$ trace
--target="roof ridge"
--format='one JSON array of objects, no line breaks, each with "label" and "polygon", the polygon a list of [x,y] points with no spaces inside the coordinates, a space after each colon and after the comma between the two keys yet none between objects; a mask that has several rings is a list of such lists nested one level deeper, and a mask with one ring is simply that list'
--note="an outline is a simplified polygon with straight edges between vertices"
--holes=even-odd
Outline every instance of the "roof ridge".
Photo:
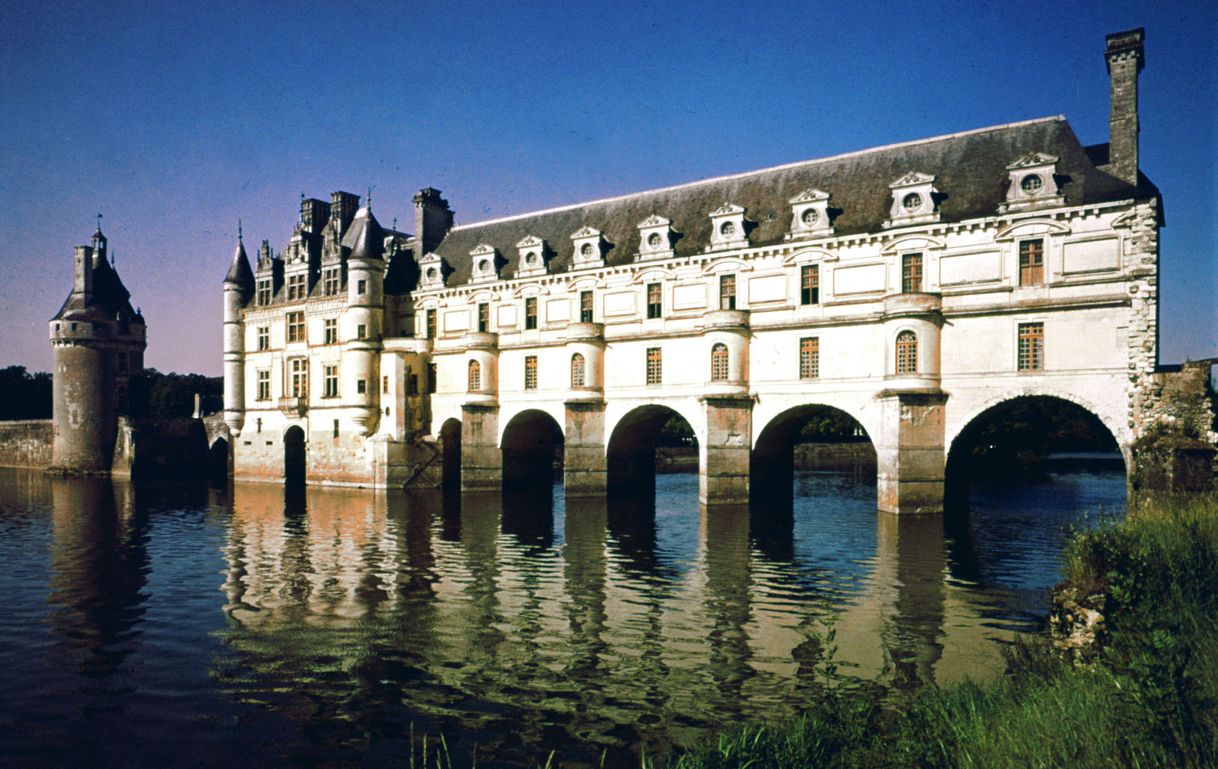
[{"label": "roof ridge", "polygon": [[759,169],[714,177],[663,187],[637,191],[621,195],[521,213],[452,227],[450,231],[463,230],[597,205],[616,202],[648,194],[668,192],[719,182],[850,158],[878,152],[948,140],[971,135],[1047,122],[1066,122],[1064,114],[1058,114],[1043,117],[984,127],[930,137],[846,152],[824,157],[771,166]]}]

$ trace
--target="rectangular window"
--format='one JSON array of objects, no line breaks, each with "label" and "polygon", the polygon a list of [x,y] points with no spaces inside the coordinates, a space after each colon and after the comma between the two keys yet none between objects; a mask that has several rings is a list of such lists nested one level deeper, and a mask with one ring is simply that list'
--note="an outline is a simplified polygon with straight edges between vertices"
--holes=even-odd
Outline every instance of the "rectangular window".
[{"label": "rectangular window", "polygon": [[366,280],[357,280],[357,293],[360,295],[365,295],[367,286]]},{"label": "rectangular window", "polygon": [[334,296],[339,293],[340,281],[340,268],[339,267],[328,268],[324,271],[323,284],[323,293],[327,296]]},{"label": "rectangular window", "polygon": [[264,351],[269,349],[269,327],[257,327],[257,349],[260,351]]},{"label": "rectangular window", "polygon": [[340,434],[340,423],[338,419],[334,419],[332,427],[332,434],[334,438],[338,438]]},{"label": "rectangular window", "polygon": [[922,291],[922,254],[918,253],[902,255],[902,293],[917,293]]},{"label": "rectangular window", "polygon": [[1019,245],[1019,261],[1020,285],[1038,285],[1043,283],[1044,273],[1044,243],[1042,239],[1021,241]]},{"label": "rectangular window", "polygon": [[525,299],[525,329],[537,329],[537,297],[530,297]]},{"label": "rectangular window", "polygon": [[305,341],[305,321],[303,312],[298,311],[288,313],[286,317],[287,329],[287,339],[288,343]]},{"label": "rectangular window", "polygon": [[389,378],[387,375],[382,377],[383,381],[382,382],[382,394],[389,394]]},{"label": "rectangular window", "polygon": [[367,389],[366,380],[362,379],[358,379],[356,383],[357,394],[366,394]]},{"label": "rectangular window", "polygon": [[357,324],[357,329],[356,338],[361,340],[366,338],[366,324]]},{"label": "rectangular window", "polygon": [[720,277],[720,310],[734,310],[736,307],[736,279],[735,275],[724,275]]},{"label": "rectangular window", "polygon": [[257,373],[257,391],[256,400],[261,401],[266,401],[270,399],[270,370],[259,370]]},{"label": "rectangular window", "polygon": [[288,285],[288,301],[294,301],[306,298],[306,275],[302,274],[288,275],[287,281]]},{"label": "rectangular window", "polygon": [[307,399],[308,395],[308,376],[307,361],[302,358],[295,358],[290,361],[290,383],[291,387],[290,392],[291,397]]},{"label": "rectangular window", "polygon": [[261,306],[270,305],[272,298],[272,282],[269,278],[257,281],[257,294],[256,303]]},{"label": "rectangular window", "polygon": [[661,348],[647,348],[646,353],[646,383],[650,385],[662,383],[662,365]]},{"label": "rectangular window", "polygon": [[819,379],[819,337],[801,338],[800,343],[799,374],[801,379]]},{"label": "rectangular window", "polygon": [[524,389],[529,390],[537,390],[538,376],[537,356],[526,356],[525,361],[525,370]]},{"label": "rectangular window", "polygon": [[338,366],[335,364],[324,365],[323,371],[324,379],[324,388],[323,397],[330,398],[338,397],[339,391]]},{"label": "rectangular window", "polygon": [[1044,332],[1043,323],[1026,323],[1018,325],[1018,369],[1022,371],[1039,371],[1044,369]]},{"label": "rectangular window", "polygon": [[647,296],[647,318],[653,319],[662,317],[662,301],[661,284],[657,283],[647,284],[646,292]]},{"label": "rectangular window", "polygon": [[490,324],[489,305],[488,303],[480,303],[478,306],[478,332],[488,332]]},{"label": "rectangular window", "polygon": [[812,305],[819,304],[819,265],[805,265],[801,267],[801,278],[800,301],[802,305]]},{"label": "rectangular window", "polygon": [[584,323],[589,323],[593,322],[593,291],[584,291],[580,293],[580,320]]},{"label": "rectangular window", "polygon": [[436,364],[433,363],[428,365],[427,393],[431,394],[435,394],[437,390],[437,369]]},{"label": "rectangular window", "polygon": [[324,334],[324,343],[328,345],[338,343],[337,324],[337,318],[327,318],[323,320]]},{"label": "rectangular window", "polygon": [[437,325],[436,309],[429,309],[426,313],[426,338],[433,339],[436,337]]}]

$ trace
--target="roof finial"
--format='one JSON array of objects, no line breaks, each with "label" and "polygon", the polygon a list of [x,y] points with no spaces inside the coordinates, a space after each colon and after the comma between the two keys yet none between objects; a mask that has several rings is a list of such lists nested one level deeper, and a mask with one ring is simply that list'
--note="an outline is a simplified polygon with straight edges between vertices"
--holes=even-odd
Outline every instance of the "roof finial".
[{"label": "roof finial", "polygon": [[369,186],[367,191],[366,202],[366,206],[369,213],[371,213],[372,197],[372,188],[373,187]]},{"label": "roof finial", "polygon": [[238,236],[239,242],[243,242],[243,227],[241,217],[238,220]]},{"label": "roof finial", "polygon": [[97,220],[97,231],[101,233],[101,221],[103,217],[102,213],[98,212],[96,216]]}]

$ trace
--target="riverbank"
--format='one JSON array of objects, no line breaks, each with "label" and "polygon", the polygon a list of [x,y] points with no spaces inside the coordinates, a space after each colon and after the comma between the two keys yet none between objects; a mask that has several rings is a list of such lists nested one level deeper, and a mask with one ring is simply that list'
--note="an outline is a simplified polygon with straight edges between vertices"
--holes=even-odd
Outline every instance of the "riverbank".
[{"label": "riverbank", "polygon": [[1007,673],[997,682],[984,685],[969,683],[897,696],[881,687],[841,676],[832,664],[830,633],[821,667],[825,690],[796,723],[774,727],[748,727],[668,761],[668,769],[728,769],[738,767],[1103,767],[1200,767],[1218,765],[1218,632],[1214,619],[1218,610],[1218,498],[1144,506],[1131,520],[1074,536],[1065,554],[1064,583],[1055,591],[1054,634],[1013,646],[1008,656]]}]

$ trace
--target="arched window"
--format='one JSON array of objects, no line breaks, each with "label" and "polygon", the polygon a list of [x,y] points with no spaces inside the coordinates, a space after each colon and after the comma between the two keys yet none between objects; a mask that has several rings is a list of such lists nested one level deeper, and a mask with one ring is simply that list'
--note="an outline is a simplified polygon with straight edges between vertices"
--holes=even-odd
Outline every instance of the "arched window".
[{"label": "arched window", "polygon": [[579,353],[574,353],[571,359],[571,385],[573,388],[584,387],[586,379],[585,374],[586,369],[584,356]]},{"label": "arched window", "polygon": [[917,337],[913,331],[906,330],[899,333],[896,339],[896,374],[916,373],[918,369],[917,362]]},{"label": "arched window", "polygon": [[468,365],[468,391],[475,392],[481,389],[481,369],[480,365],[477,361],[471,360]]},{"label": "arched window", "polygon": [[711,352],[711,381],[718,382],[729,380],[729,352],[727,346],[722,343],[717,343],[713,345]]}]

